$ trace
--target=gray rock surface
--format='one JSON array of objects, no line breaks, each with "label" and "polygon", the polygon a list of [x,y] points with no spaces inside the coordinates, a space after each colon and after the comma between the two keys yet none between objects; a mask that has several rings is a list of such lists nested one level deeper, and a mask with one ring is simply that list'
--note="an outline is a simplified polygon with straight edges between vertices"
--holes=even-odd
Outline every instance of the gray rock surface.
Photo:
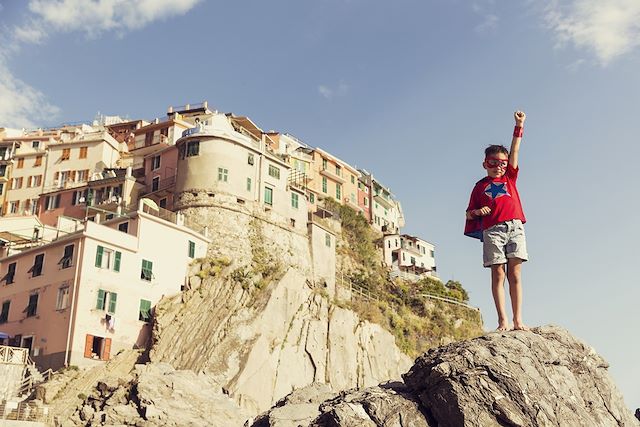
[{"label": "gray rock surface", "polygon": [[[590,347],[574,337],[565,329],[555,326],[543,326],[527,332],[521,331],[488,334],[475,339],[447,345],[430,351],[417,358],[412,368],[403,376],[405,383],[390,383],[364,389],[345,392],[310,409],[309,416],[320,413],[310,422],[300,416],[300,407],[295,409],[301,426],[321,427],[382,426],[386,427],[451,426],[487,427],[494,426],[640,426],[638,422],[625,405],[623,398],[607,372],[608,364]],[[287,411],[286,403],[261,415],[253,427],[287,427],[291,425],[279,416]]]},{"label": "gray rock surface", "polygon": [[94,426],[107,425],[129,425],[149,427],[162,426],[201,426],[242,427],[250,415],[244,411],[231,399],[223,393],[219,385],[207,374],[197,374],[191,371],[177,371],[168,364],[137,365],[131,381],[127,382],[122,381],[109,383],[100,382],[94,391],[71,417],[72,425]]}]

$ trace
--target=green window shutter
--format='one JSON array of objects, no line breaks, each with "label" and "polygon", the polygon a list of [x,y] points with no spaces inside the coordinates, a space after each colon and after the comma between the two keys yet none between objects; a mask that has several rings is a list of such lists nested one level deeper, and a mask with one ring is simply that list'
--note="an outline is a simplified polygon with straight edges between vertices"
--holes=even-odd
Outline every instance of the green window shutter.
[{"label": "green window shutter", "polygon": [[115,313],[116,309],[117,297],[117,293],[110,292],[109,295],[109,303],[108,312],[111,313]]},{"label": "green window shutter", "polygon": [[151,302],[147,300],[142,299],[140,300],[139,315],[139,320],[144,321],[145,321],[149,320],[150,316]]},{"label": "green window shutter", "polygon": [[191,241],[189,241],[188,251],[188,255],[190,258],[194,258],[195,256],[195,242]]},{"label": "green window shutter", "polygon": [[102,264],[102,260],[104,248],[102,246],[98,246],[97,249],[96,255],[95,266],[100,268]]},{"label": "green window shutter", "polygon": [[96,309],[101,310],[105,309],[104,308],[105,302],[105,291],[99,288],[98,293],[97,301],[96,305]]},{"label": "green window shutter", "polygon": [[114,271],[118,272],[120,271],[121,259],[121,253],[120,251],[116,251],[115,253],[114,266]]}]

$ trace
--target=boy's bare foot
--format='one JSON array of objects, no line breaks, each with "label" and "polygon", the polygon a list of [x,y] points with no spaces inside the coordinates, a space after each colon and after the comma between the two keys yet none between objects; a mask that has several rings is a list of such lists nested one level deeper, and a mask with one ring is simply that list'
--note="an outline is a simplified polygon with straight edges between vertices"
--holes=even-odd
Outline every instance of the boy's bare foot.
[{"label": "boy's bare foot", "polygon": [[514,325],[513,330],[529,331],[530,330],[529,327],[520,322],[514,322]]},{"label": "boy's bare foot", "polygon": [[510,331],[509,330],[509,324],[506,322],[499,322],[499,324],[496,330],[498,332]]}]

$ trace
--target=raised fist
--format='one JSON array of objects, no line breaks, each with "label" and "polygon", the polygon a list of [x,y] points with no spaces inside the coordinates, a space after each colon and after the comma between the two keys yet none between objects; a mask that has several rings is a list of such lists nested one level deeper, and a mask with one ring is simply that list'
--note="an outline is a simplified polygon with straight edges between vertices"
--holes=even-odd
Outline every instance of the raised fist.
[{"label": "raised fist", "polygon": [[515,121],[517,126],[522,126],[526,118],[526,114],[522,111],[516,111],[514,114]]}]

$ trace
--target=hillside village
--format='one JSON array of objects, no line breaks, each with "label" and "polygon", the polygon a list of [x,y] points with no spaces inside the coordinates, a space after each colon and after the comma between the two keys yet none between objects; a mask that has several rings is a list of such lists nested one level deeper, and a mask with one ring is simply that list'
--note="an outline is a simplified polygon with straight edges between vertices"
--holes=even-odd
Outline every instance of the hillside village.
[{"label": "hillside village", "polygon": [[[393,197],[390,190],[365,169],[358,169],[319,148],[310,147],[291,135],[263,130],[246,117],[212,111],[206,103],[169,108],[166,117],[149,122],[142,120],[124,121],[117,117],[103,117],[91,124],[64,125],[57,128],[32,130],[0,129],[0,197],[2,209],[0,242],[1,302],[0,323],[6,344],[27,348],[40,366],[55,368],[70,364],[81,366],[110,358],[113,342],[140,343],[146,339],[145,327],[150,311],[162,296],[180,292],[188,262],[205,255],[211,239],[211,231],[181,214],[185,208],[203,205],[199,199],[225,198],[240,206],[253,205],[266,212],[287,229],[306,234],[309,215],[325,216],[321,203],[327,197],[355,209],[383,236],[384,262],[402,277],[435,276],[434,246],[421,238],[399,233],[405,222],[400,202]],[[336,240],[331,230],[324,230],[323,243],[330,249]],[[85,283],[104,283],[102,288],[90,289]],[[146,283],[148,287],[128,287],[128,283]],[[334,283],[331,267],[324,280]],[[104,334],[104,325],[118,336]],[[70,323],[68,309],[77,314]]]}]

